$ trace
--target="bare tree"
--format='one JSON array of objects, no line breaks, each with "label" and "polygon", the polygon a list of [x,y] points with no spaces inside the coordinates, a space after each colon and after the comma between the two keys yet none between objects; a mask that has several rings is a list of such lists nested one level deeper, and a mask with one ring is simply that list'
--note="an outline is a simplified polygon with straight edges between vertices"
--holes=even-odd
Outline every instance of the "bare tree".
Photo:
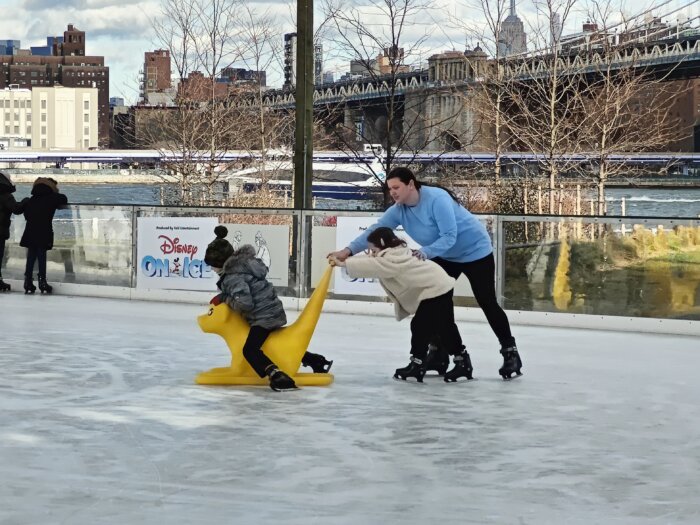
[{"label": "bare tree", "polygon": [[680,119],[673,115],[673,100],[678,93],[676,84],[668,81],[668,74],[657,78],[635,61],[614,62],[614,51],[620,47],[611,26],[615,25],[621,35],[631,30],[620,13],[623,25],[615,21],[610,0],[590,0],[588,19],[598,27],[596,38],[596,60],[590,60],[596,65],[594,71],[587,73],[585,86],[578,92],[584,112],[584,123],[581,129],[580,141],[591,157],[591,163],[594,168],[597,191],[597,213],[602,216],[605,212],[605,187],[609,178],[631,173],[631,166],[620,162],[612,162],[612,155],[663,150],[682,138],[683,131],[679,125]]},{"label": "bare tree", "polygon": [[163,0],[160,15],[152,20],[158,45],[170,51],[171,58],[176,70],[178,86],[174,106],[149,112],[149,124],[138,141],[162,150],[165,158],[171,153],[177,152],[185,161],[165,164],[178,189],[177,201],[188,205],[213,200],[213,190],[227,167],[221,159],[233,142],[240,127],[239,115],[228,102],[230,85],[216,81],[241,55],[238,21],[238,3],[222,0]]},{"label": "bare tree", "polygon": [[508,59],[502,45],[504,38],[503,23],[507,17],[509,0],[476,0],[465,5],[466,8],[480,13],[484,17],[474,21],[464,16],[454,16],[450,18],[450,24],[478,43],[474,49],[465,51],[465,57],[468,63],[474,82],[465,92],[466,102],[469,111],[478,116],[479,120],[477,142],[494,152],[495,158],[493,175],[497,184],[501,181],[503,162],[503,153],[508,150],[510,141],[507,130],[505,113],[507,109],[508,94],[512,88],[508,83],[512,80],[506,76],[504,66]]},{"label": "bare tree", "polygon": [[[379,0],[362,4],[348,5],[335,0],[330,0],[324,5],[325,19],[330,21],[342,55],[351,63],[352,78],[347,81],[346,89],[349,93],[345,100],[326,108],[326,128],[334,135],[336,147],[353,155],[373,171],[378,180],[383,181],[383,173],[377,173],[363,148],[362,144],[381,144],[382,152],[379,158],[384,173],[388,173],[393,167],[398,152],[418,152],[425,149],[434,139],[435,133],[429,132],[442,126],[446,131],[447,123],[455,120],[455,113],[445,117],[440,115],[426,118],[430,92],[413,90],[408,87],[412,61],[418,58],[429,34],[423,23],[430,5],[426,0]],[[364,101],[356,92],[362,84],[373,84],[377,94]]]},{"label": "bare tree", "polygon": [[[568,156],[578,150],[577,136],[582,125],[580,99],[576,94],[580,86],[580,68],[566,58],[559,39],[552,38],[553,28],[560,24],[564,26],[578,0],[535,0],[534,5],[537,12],[537,24],[530,25],[528,32],[534,51],[518,62],[512,60],[507,68],[509,105],[508,111],[503,114],[516,147],[540,155],[539,168],[549,179],[549,213],[554,213],[556,183],[560,173],[576,168],[578,164]],[[528,69],[518,69],[518,65],[526,65]]]}]

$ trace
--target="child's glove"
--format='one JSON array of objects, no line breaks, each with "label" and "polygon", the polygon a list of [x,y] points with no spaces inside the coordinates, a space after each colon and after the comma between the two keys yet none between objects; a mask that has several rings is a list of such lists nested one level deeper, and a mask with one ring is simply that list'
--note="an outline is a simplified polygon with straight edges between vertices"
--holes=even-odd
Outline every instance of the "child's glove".
[{"label": "child's glove", "polygon": [[221,294],[217,294],[217,295],[213,297],[210,301],[210,304],[217,306],[223,302],[223,299]]}]

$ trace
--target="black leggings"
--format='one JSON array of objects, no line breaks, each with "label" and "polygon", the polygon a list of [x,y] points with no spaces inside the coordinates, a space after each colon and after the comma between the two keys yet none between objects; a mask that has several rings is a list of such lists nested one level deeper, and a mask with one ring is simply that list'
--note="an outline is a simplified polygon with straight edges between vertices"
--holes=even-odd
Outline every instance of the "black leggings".
[{"label": "black leggings", "polygon": [[434,298],[422,300],[416,312],[411,321],[411,355],[420,360],[424,360],[426,356],[429,342],[438,337],[441,345],[449,354],[456,355],[462,352],[461,340],[455,339],[455,328],[453,300],[453,290]]},{"label": "black leggings", "polygon": [[46,268],[47,250],[42,248],[32,248],[27,248],[27,257],[25,271],[25,277],[32,278],[35,261],[38,261],[38,276],[41,278],[46,278]]},{"label": "black leggings", "polygon": [[[495,263],[493,253],[483,258],[472,262],[462,263],[447,261],[438,257],[432,260],[438,264],[452,277],[456,279],[463,273],[469,281],[476,300],[484,313],[491,328],[497,337],[502,347],[515,346],[515,340],[512,335],[507,316],[497,301],[495,286]],[[457,339],[462,344],[457,326],[453,322],[453,330]]]},{"label": "black leggings", "polygon": [[262,379],[266,374],[266,370],[269,366],[274,364],[263,352],[261,347],[272,331],[259,326],[251,326],[250,331],[243,348],[242,352],[244,357],[255,371]]},{"label": "black leggings", "polygon": [[4,263],[5,243],[6,243],[5,239],[0,239],[0,279],[2,276],[2,267]]}]

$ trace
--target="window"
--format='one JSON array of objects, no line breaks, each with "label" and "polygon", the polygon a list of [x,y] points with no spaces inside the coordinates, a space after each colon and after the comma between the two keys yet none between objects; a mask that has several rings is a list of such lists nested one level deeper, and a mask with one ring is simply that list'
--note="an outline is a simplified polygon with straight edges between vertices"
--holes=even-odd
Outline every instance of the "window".
[{"label": "window", "polygon": [[32,126],[28,124],[26,128],[26,130],[27,134],[31,134],[32,132]]},{"label": "window", "polygon": [[84,108],[85,110],[89,110],[90,109],[89,100],[84,100]]},{"label": "window", "polygon": [[15,108],[19,108],[19,100],[15,99],[14,102],[14,106]]},{"label": "window", "polygon": [[84,139],[84,148],[89,148],[89,139]]},{"label": "window", "polygon": [[8,135],[10,134],[10,128],[9,124],[6,124],[5,127],[5,134]]},{"label": "window", "polygon": [[26,115],[26,119],[29,123],[31,121],[32,115],[30,112],[27,112]]},{"label": "window", "polygon": [[84,123],[89,123],[89,119],[90,115],[87,113],[85,113],[84,116]]},{"label": "window", "polygon": [[47,102],[44,98],[44,100],[41,100],[41,109],[46,109],[47,107]]},{"label": "window", "polygon": [[26,108],[29,109],[31,109],[31,100],[27,100],[26,104]]},{"label": "window", "polygon": [[14,133],[15,135],[19,135],[20,131],[20,129],[19,125],[15,125],[14,128]]},{"label": "window", "polygon": [[46,122],[47,120],[47,114],[45,113],[41,113],[41,122]]},{"label": "window", "polygon": [[89,126],[85,127],[84,128],[84,136],[89,136],[90,132],[90,130]]},{"label": "window", "polygon": [[41,139],[41,146],[42,148],[46,148],[47,146],[47,140],[45,139]]},{"label": "window", "polygon": [[41,135],[46,135],[46,126],[41,126]]}]

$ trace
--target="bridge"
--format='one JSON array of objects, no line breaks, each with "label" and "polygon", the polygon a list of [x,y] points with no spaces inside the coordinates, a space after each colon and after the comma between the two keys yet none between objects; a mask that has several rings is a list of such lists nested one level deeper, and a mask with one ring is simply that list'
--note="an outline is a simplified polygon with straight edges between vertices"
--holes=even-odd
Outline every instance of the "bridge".
[{"label": "bridge", "polygon": [[[589,49],[574,53],[561,53],[554,63],[551,55],[544,53],[537,55],[503,59],[502,64],[506,77],[520,81],[546,77],[554,65],[566,74],[588,74],[605,69],[615,70],[631,66],[636,70],[643,71],[672,80],[686,78],[697,78],[700,74],[700,28],[694,27],[685,30],[676,37],[657,41],[636,42],[606,50],[593,46]],[[478,79],[470,78],[448,82],[430,80],[427,69],[396,75],[394,82],[389,76],[376,76],[316,86],[313,97],[314,106],[319,106],[386,98],[393,92],[396,96],[402,97],[408,93],[423,90],[437,90],[447,86],[458,88],[478,84]],[[263,96],[263,105],[279,109],[292,109],[295,104],[295,92],[288,89],[268,90]],[[256,101],[251,98],[247,103],[253,105]]]}]

